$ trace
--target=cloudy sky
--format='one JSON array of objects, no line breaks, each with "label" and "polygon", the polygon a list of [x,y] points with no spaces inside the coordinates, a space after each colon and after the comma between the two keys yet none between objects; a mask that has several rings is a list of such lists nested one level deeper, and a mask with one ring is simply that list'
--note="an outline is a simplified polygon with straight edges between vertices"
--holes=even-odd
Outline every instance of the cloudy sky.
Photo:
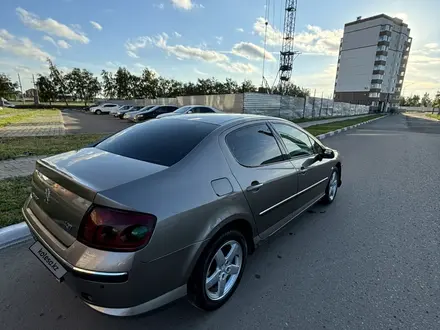
[{"label": "cloudy sky", "polygon": [[[44,73],[47,69],[45,59],[50,56],[59,67],[67,70],[74,67],[87,68],[98,75],[102,69],[113,70],[123,65],[133,72],[141,72],[144,67],[149,67],[165,77],[186,81],[214,76],[219,79],[231,77],[239,81],[250,79],[257,85],[261,84],[262,78],[265,5],[269,2],[265,75],[268,82],[272,84],[277,72],[282,26],[284,0],[43,0],[9,0],[3,1],[0,13],[0,72],[5,72],[15,79],[19,71],[25,89],[31,87],[32,74]],[[440,0],[371,0],[365,1],[337,0],[299,0],[297,17],[295,46],[300,53],[295,62],[292,82],[327,96],[332,93],[339,42],[342,35],[344,23],[352,21],[358,16],[366,17],[381,13],[402,18],[410,25],[413,42],[404,88],[404,94],[429,92],[433,95],[440,87],[440,25],[439,20]]]}]

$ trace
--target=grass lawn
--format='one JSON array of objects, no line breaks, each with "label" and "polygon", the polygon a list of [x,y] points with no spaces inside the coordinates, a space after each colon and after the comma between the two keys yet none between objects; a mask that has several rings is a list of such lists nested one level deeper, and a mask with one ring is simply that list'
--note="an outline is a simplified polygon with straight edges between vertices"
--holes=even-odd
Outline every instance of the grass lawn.
[{"label": "grass lawn", "polygon": [[426,114],[427,117],[435,119],[440,120],[440,115],[438,114]]},{"label": "grass lawn", "polygon": [[0,138],[0,160],[4,160],[23,156],[40,155],[51,155],[80,148],[97,141],[110,134],[79,134],[77,135],[30,137],[20,137]]},{"label": "grass lawn", "polygon": [[12,178],[10,179],[0,180],[0,228],[20,222],[24,220],[21,213],[21,209],[26,199],[29,195],[31,191],[31,187],[30,184],[31,180],[31,176],[25,176],[27,177]]},{"label": "grass lawn", "polygon": [[44,110],[38,109],[34,110],[28,109],[10,109],[6,109],[0,110],[0,128],[6,126],[13,124],[22,124],[44,122],[62,122],[62,119],[60,115],[60,111],[55,109]]},{"label": "grass lawn", "polygon": [[376,114],[378,115],[372,115],[359,118],[355,118],[346,120],[323,124],[310,126],[306,128],[303,128],[315,136],[319,135],[342,128],[349,126],[350,126],[361,123],[365,121],[384,116],[380,114]]}]

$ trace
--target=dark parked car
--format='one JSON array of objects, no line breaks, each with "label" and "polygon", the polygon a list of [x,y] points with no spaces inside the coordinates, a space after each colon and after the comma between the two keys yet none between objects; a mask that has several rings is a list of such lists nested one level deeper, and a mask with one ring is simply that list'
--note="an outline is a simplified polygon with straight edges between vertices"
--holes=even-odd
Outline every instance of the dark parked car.
[{"label": "dark parked car", "polygon": [[22,208],[24,217],[36,241],[30,249],[57,279],[70,286],[87,305],[102,313],[118,316],[135,315],[154,309],[186,295],[196,305],[205,310],[214,310],[226,302],[238,286],[246,265],[247,257],[261,242],[275,233],[318,201],[333,203],[341,182],[341,160],[338,152],[328,148],[313,136],[289,121],[270,117],[233,114],[200,114],[175,116],[134,125],[90,147],[38,160],[32,180],[32,192]]},{"label": "dark parked car", "polygon": [[147,110],[143,112],[140,112],[136,114],[133,119],[134,122],[138,122],[146,120],[155,118],[160,115],[162,114],[171,113],[178,109],[178,107],[177,106],[167,105],[159,105]]}]

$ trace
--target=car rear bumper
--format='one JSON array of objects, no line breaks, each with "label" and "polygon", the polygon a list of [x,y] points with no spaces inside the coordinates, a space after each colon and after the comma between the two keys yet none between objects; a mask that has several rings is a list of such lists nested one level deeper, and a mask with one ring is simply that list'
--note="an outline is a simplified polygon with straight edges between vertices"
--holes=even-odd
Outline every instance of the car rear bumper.
[{"label": "car rear bumper", "polygon": [[[162,306],[186,295],[186,287],[188,268],[182,260],[186,260],[199,248],[201,242],[149,262],[138,261],[133,263],[130,269],[118,272],[89,269],[75,265],[72,261],[64,259],[53,245],[62,244],[46,230],[41,228],[42,224],[33,216],[27,207],[29,199],[21,210],[26,222],[34,238],[42,244],[67,271],[62,280],[89,306],[99,312],[115,316],[131,316],[147,312]],[[93,259],[94,249],[90,249],[86,257]],[[117,253],[108,251],[110,260]]]}]

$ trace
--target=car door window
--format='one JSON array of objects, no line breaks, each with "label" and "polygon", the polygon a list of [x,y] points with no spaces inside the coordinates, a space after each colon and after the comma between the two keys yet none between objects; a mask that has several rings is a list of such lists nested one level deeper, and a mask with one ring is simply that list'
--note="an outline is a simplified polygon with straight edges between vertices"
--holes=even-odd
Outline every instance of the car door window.
[{"label": "car door window", "polygon": [[235,158],[241,165],[249,167],[255,167],[270,164],[284,160],[283,156],[276,140],[272,132],[266,124],[257,124],[240,128],[230,133],[226,137],[226,142],[231,152]]},{"label": "car door window", "polygon": [[214,111],[210,108],[205,107],[201,107],[199,108],[198,108],[200,113],[214,113]]},{"label": "car door window", "polygon": [[309,155],[313,155],[315,152],[311,142],[309,138],[306,134],[295,128],[289,125],[277,123],[272,123],[273,126],[280,136],[285,146],[290,157],[304,156]]}]

